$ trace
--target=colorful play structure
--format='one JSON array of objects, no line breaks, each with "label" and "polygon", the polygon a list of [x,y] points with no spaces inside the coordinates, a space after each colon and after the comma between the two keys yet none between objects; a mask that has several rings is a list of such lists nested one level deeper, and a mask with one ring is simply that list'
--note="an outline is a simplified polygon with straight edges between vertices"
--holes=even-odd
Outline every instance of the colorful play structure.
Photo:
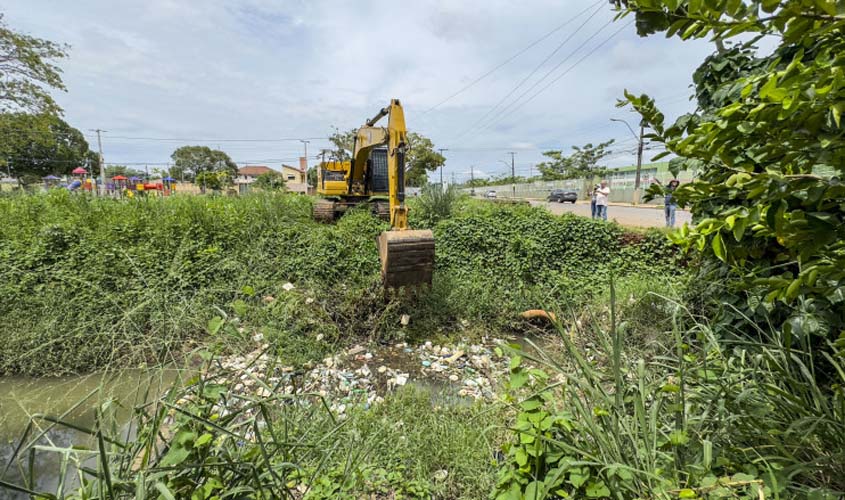
[{"label": "colorful play structure", "polygon": [[[150,195],[159,196],[168,196],[176,192],[176,180],[168,176],[155,182],[151,182],[135,176],[129,177],[121,175],[115,175],[106,182],[105,189],[106,193],[112,196],[133,197],[138,194],[146,196]],[[44,177],[45,188],[60,187],[73,191],[80,191],[95,192],[99,181],[96,177],[88,175],[88,171],[82,167],[77,167],[71,171],[71,179],[67,184],[61,183],[61,178],[54,175]]]}]

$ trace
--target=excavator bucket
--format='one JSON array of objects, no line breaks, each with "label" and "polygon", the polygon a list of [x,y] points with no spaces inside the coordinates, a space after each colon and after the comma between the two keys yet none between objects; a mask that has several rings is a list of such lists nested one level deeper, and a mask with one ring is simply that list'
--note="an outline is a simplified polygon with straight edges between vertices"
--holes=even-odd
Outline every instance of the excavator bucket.
[{"label": "excavator bucket", "polygon": [[433,271],[435,247],[433,233],[429,230],[392,230],[381,233],[378,239],[378,246],[383,280],[385,288],[415,287],[423,284],[431,285]]}]

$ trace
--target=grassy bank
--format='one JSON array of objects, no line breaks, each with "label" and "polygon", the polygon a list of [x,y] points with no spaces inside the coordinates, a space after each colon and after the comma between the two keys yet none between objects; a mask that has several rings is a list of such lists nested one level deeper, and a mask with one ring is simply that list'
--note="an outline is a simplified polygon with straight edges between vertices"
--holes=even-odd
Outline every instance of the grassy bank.
[{"label": "grassy bank", "polygon": [[[6,338],[0,349],[0,373],[46,374],[87,371],[108,366],[165,361],[209,340],[209,321],[217,317],[235,320],[232,331],[251,323],[279,346],[297,338],[299,358],[321,355],[350,338],[413,340],[462,331],[507,332],[525,328],[517,313],[525,309],[541,307],[564,309],[592,300],[603,289],[610,272],[626,277],[673,273],[676,258],[661,234],[631,234],[614,225],[575,217],[555,217],[537,208],[503,207],[462,200],[451,217],[433,224],[437,241],[437,266],[433,287],[413,299],[399,298],[385,302],[381,293],[375,237],[387,226],[364,212],[349,214],[333,225],[319,225],[310,220],[311,200],[293,195],[255,195],[244,197],[180,197],[131,200],[93,199],[58,191],[43,195],[0,198],[0,296],[0,319]],[[237,333],[216,339],[236,350],[241,340]],[[411,314],[411,325],[401,327],[400,315]],[[288,282],[296,285],[292,291],[281,288]]]}]

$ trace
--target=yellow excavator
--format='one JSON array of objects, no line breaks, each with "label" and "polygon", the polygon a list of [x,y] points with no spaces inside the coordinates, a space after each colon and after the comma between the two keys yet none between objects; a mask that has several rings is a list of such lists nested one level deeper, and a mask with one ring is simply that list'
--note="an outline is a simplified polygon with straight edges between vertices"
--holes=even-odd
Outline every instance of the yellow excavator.
[{"label": "yellow excavator", "polygon": [[[425,284],[431,285],[434,260],[434,240],[432,230],[411,230],[408,226],[408,209],[405,204],[405,154],[408,147],[403,107],[398,99],[392,99],[388,107],[383,108],[357,130],[351,161],[339,161],[321,162],[318,173],[318,194],[322,196],[314,204],[313,215],[316,220],[327,222],[335,220],[350,208],[367,204],[375,214],[390,221],[391,229],[378,236],[378,248],[381,264],[381,272],[386,288],[412,287]],[[387,127],[375,126],[384,116],[388,117]]]}]

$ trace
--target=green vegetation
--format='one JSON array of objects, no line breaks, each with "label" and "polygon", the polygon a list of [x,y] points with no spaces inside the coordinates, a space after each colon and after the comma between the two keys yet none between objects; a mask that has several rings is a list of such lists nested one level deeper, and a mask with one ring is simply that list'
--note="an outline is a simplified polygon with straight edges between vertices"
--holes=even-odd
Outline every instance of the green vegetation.
[{"label": "green vegetation", "polygon": [[3,62],[3,78],[0,82],[0,112],[25,112],[37,115],[55,115],[61,113],[61,109],[50,94],[49,89],[66,90],[61,77],[61,69],[53,62],[67,56],[67,46],[59,44],[22,33],[10,28],[0,15],[0,58]]},{"label": "green vegetation", "polygon": [[[348,214],[333,226],[310,221],[310,199],[291,195],[260,194],[244,197],[179,197],[132,200],[92,199],[58,191],[45,195],[0,199],[0,291],[5,299],[0,306],[0,318],[7,334],[0,350],[0,370],[9,373],[50,374],[85,371],[121,363],[162,362],[208,340],[208,321],[223,313],[262,331],[275,345],[298,345],[284,354],[296,363],[327,353],[336,342],[357,338],[413,340],[450,332],[465,320],[478,332],[515,332],[524,327],[519,312],[538,307],[560,309],[587,302],[602,289],[611,270],[620,276],[637,273],[676,272],[677,257],[660,233],[630,234],[617,226],[575,217],[558,217],[531,207],[500,207],[469,200],[454,201],[453,216],[435,224],[438,266],[433,287],[412,298],[399,296],[386,304],[382,296],[375,238],[387,226],[363,211]],[[242,339],[235,335],[225,344],[236,351]],[[414,318],[405,329],[398,322],[402,313]],[[419,216],[432,222],[435,213],[420,209]],[[297,287],[291,291],[282,288],[289,281]],[[270,295],[274,300],[268,307],[263,300]]]},{"label": "green vegetation", "polygon": [[[564,366],[545,356],[521,352],[511,361],[511,398],[521,410],[516,420],[514,440],[505,446],[509,464],[500,471],[498,489],[501,498],[531,498],[535,490],[540,499],[552,494],[564,497],[679,498],[838,498],[845,489],[845,417],[842,389],[832,392],[818,382],[812,354],[789,349],[777,332],[760,333],[760,343],[752,348],[747,342],[725,341],[706,323],[697,322],[679,303],[669,302],[672,320],[664,324],[663,353],[650,359],[640,358],[624,326],[591,332],[609,358],[599,366],[586,360],[581,349],[562,335],[567,353],[576,363]],[[839,373],[836,384],[845,382],[841,363],[834,362]],[[565,375],[565,382],[550,383],[550,375]],[[525,360],[533,361],[544,369],[525,368]]]},{"label": "green vegetation", "polygon": [[[662,31],[682,39],[713,37],[721,42],[745,35],[754,37],[722,49],[705,60],[694,75],[697,111],[667,125],[649,96],[626,95],[653,131],[651,139],[665,144],[667,151],[679,155],[673,166],[697,168],[697,181],[681,186],[675,196],[681,204],[690,206],[698,222],[695,227],[682,230],[675,238],[678,243],[701,250],[703,261],[697,280],[717,285],[698,298],[715,309],[726,327],[768,323],[785,332],[787,346],[800,344],[803,349],[829,350],[828,342],[845,342],[845,189],[840,180],[845,164],[845,123],[840,119],[845,107],[845,20],[835,2],[755,1],[718,4],[690,2],[631,2],[628,10],[636,14],[641,35]],[[771,54],[759,54],[754,46],[763,35],[773,35],[778,42]],[[836,173],[819,176],[820,169]],[[753,336],[754,327],[744,329]]]},{"label": "green vegetation", "polygon": [[0,113],[0,168],[4,176],[9,172],[18,179],[19,184],[24,186],[43,183],[42,177],[49,175],[68,174],[75,168],[80,166],[87,167],[90,173],[97,164],[98,156],[89,149],[89,145],[80,131],[72,127],[56,115],[48,114]]},{"label": "green vegetation", "polygon": [[543,151],[543,155],[550,159],[537,165],[543,180],[578,179],[585,179],[587,183],[596,176],[601,177],[607,173],[607,168],[598,164],[601,160],[612,153],[607,148],[613,144],[615,140],[611,140],[594,145],[589,143],[582,147],[573,146],[573,152],[567,156],[560,150]]},{"label": "green vegetation", "polygon": [[271,170],[260,175],[256,178],[253,186],[266,191],[280,191],[285,189],[286,185],[286,181],[284,177],[281,173]]},{"label": "green vegetation", "polygon": [[172,178],[191,180],[205,188],[219,190],[232,184],[238,170],[237,166],[225,152],[218,150],[214,150],[206,146],[181,146],[170,155],[175,164],[169,170],[169,174]]}]

